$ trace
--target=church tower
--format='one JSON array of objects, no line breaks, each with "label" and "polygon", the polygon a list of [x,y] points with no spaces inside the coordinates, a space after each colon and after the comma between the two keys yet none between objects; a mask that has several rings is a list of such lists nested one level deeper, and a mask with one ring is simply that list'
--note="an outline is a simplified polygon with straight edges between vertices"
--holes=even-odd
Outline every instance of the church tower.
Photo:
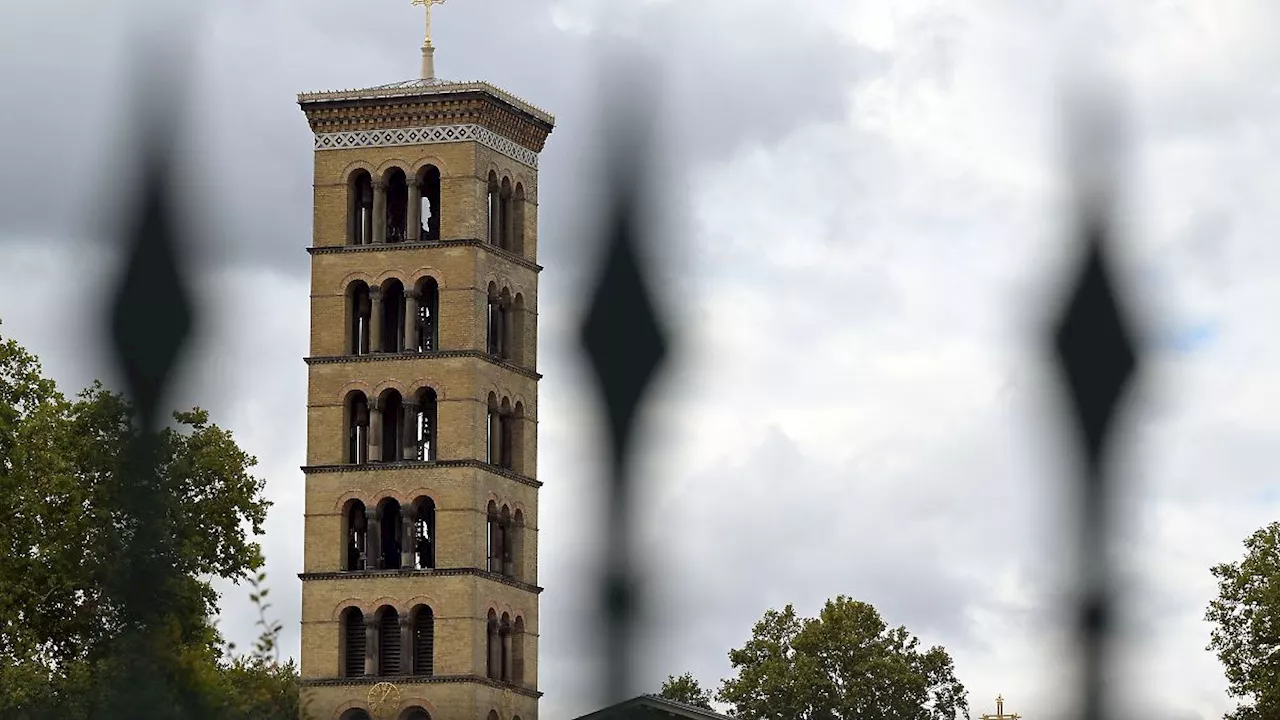
[{"label": "church tower", "polygon": [[433,78],[429,18],[422,79],[365,89],[301,94],[297,99],[315,136],[310,351],[308,365],[308,433],[301,641],[304,716],[316,720],[534,720],[538,718],[537,449],[537,157],[554,125],[553,116],[485,82],[447,82]]}]

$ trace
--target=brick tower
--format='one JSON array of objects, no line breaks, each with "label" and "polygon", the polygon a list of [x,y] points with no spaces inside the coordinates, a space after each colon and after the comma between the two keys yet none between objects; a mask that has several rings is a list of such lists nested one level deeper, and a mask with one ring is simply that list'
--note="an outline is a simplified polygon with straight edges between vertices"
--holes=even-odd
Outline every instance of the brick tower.
[{"label": "brick tower", "polygon": [[315,135],[310,355],[308,364],[308,415],[301,660],[306,717],[316,720],[536,720],[538,622],[536,432],[537,404],[537,159],[554,123],[552,116],[484,82],[444,82],[433,78],[427,40],[422,79],[361,90],[301,94],[298,100]]}]

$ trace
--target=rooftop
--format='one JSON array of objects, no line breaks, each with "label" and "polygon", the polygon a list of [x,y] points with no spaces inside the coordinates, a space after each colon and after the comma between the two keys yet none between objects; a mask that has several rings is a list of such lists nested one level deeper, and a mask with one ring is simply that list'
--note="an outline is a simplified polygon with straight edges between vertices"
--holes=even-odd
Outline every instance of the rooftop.
[{"label": "rooftop", "polygon": [[297,100],[301,104],[351,100],[377,100],[397,98],[423,97],[463,92],[480,92],[487,93],[550,125],[555,125],[553,115],[521,99],[486,82],[478,81],[447,81],[435,78],[410,80],[360,89],[300,93]]}]

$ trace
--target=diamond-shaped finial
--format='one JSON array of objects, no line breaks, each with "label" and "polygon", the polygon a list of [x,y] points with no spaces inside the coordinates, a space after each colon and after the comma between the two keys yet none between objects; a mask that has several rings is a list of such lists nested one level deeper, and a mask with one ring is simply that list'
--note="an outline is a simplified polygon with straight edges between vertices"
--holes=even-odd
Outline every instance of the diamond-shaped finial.
[{"label": "diamond-shaped finial", "polygon": [[616,199],[608,224],[609,232],[602,271],[581,331],[582,342],[599,381],[609,420],[615,462],[621,462],[627,453],[634,418],[647,388],[666,354],[666,337],[657,317],[636,248],[636,232],[635,183],[620,178],[614,191]]},{"label": "diamond-shaped finial", "polygon": [[112,341],[133,401],[145,429],[153,428],[158,407],[181,349],[192,330],[194,313],[189,291],[180,271],[173,210],[166,171],[169,167],[168,145],[148,143],[146,163],[135,214],[127,220],[125,241],[129,246],[125,272],[117,291],[112,316]]},{"label": "diamond-shaped finial", "polygon": [[1134,340],[1118,302],[1106,255],[1106,223],[1099,213],[1086,213],[1084,230],[1086,246],[1085,261],[1055,333],[1055,347],[1060,368],[1070,391],[1070,397],[1088,461],[1092,466],[1099,462],[1117,405],[1137,366]]}]

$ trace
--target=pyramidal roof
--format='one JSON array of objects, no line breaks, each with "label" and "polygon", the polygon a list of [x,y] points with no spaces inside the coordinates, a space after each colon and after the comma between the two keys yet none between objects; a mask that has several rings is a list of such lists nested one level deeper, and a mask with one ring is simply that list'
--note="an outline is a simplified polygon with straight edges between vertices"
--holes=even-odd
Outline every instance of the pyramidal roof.
[{"label": "pyramidal roof", "polygon": [[381,85],[367,88],[303,93],[298,94],[298,103],[305,104],[352,100],[378,100],[400,98],[422,97],[463,92],[485,92],[548,124],[554,125],[554,115],[488,83],[480,81],[448,81],[435,78],[425,79],[417,79]]}]

